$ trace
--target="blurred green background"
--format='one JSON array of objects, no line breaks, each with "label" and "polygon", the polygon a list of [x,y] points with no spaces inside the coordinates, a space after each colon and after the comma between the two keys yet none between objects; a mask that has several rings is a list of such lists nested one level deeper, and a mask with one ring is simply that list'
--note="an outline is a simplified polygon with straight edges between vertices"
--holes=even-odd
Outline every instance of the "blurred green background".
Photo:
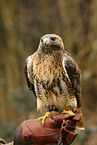
[{"label": "blurred green background", "polygon": [[48,33],[55,33],[61,36],[65,44],[66,50],[71,53],[74,58],[78,64],[82,72],[82,111],[85,119],[86,129],[84,132],[79,132],[79,135],[76,140],[73,144],[80,145],[93,145],[97,144],[97,97],[97,36],[97,0],[36,0],[0,0],[0,137],[3,137],[7,142],[13,140],[13,134],[16,128],[20,122],[26,119],[30,118],[34,118],[40,115],[36,110],[36,101],[32,94],[27,87],[24,75],[24,62],[26,58],[30,55],[35,52],[38,46],[40,37]]}]

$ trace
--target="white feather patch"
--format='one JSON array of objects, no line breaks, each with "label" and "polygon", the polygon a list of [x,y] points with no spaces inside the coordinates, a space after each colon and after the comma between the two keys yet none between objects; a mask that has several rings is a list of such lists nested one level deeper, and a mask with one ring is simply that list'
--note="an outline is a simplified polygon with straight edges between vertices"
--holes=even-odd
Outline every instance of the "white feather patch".
[{"label": "white feather patch", "polygon": [[67,59],[66,57],[63,57],[63,61],[62,62],[65,73],[67,78],[68,78],[68,75],[65,67],[65,63]]},{"label": "white feather patch", "polygon": [[30,55],[27,59],[27,67],[28,77],[28,79],[30,74],[32,62],[32,57]]},{"label": "white feather patch", "polygon": [[66,61],[67,59],[64,55],[63,60],[62,62],[65,73],[65,74],[69,81],[70,81],[70,79],[68,75],[67,71],[65,67]]}]

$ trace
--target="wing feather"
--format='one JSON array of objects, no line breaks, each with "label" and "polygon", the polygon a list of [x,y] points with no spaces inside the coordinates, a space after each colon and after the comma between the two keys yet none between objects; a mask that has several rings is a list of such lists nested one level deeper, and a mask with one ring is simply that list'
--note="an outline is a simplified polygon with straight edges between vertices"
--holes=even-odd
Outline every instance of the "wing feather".
[{"label": "wing feather", "polygon": [[77,100],[77,106],[80,107],[81,107],[81,72],[78,66],[75,61],[74,61],[72,57],[69,53],[65,51],[65,53],[63,59],[63,64],[64,72],[65,70],[68,76],[69,81],[70,80],[72,84],[72,88]]},{"label": "wing feather", "polygon": [[[30,89],[34,94],[36,98],[35,88],[34,90],[34,85],[29,79],[29,74],[27,70],[28,70],[28,68],[29,64],[28,59],[26,59],[24,67],[24,72],[27,84],[29,89]],[[31,71],[33,77],[33,73],[31,69]],[[33,66],[32,65],[32,67],[33,67]]]}]

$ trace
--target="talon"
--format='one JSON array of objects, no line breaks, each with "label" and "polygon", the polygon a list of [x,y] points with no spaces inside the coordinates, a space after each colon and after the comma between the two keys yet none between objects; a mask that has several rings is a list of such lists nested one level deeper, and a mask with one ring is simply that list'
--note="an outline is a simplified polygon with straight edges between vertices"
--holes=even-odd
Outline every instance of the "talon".
[{"label": "talon", "polygon": [[42,125],[44,128],[44,123],[42,121]]},{"label": "talon", "polygon": [[51,117],[53,119],[50,112],[46,112],[44,116],[38,118],[38,120],[42,120],[42,125],[44,126],[45,125],[45,121],[47,117]]},{"label": "talon", "polygon": [[48,114],[50,118],[51,116],[52,120],[54,118],[50,115],[52,114]]}]

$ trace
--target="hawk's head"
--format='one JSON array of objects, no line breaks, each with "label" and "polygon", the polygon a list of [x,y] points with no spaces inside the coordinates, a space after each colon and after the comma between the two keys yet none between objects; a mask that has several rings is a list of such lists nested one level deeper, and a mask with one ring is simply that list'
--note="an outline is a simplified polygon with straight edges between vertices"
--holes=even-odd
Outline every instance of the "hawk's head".
[{"label": "hawk's head", "polygon": [[59,35],[53,34],[47,34],[43,36],[42,36],[40,40],[39,49],[43,50],[44,52],[55,51],[59,50],[64,51],[64,45],[62,40],[61,37],[57,36]]}]

